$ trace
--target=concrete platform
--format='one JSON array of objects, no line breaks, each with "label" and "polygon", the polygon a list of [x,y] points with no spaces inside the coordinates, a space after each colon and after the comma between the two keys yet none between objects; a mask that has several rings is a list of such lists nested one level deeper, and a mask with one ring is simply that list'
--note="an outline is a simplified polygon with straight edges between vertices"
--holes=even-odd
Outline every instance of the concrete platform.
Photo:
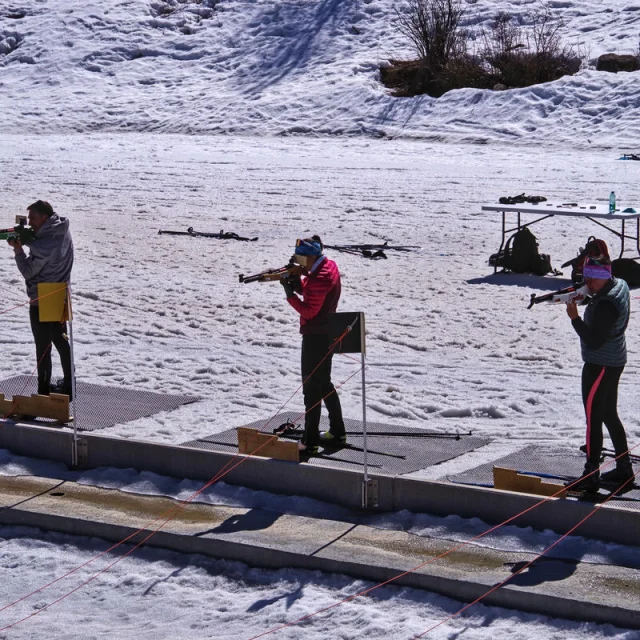
[{"label": "concrete platform", "polygon": [[[290,567],[341,573],[381,583],[398,576],[395,584],[424,589],[463,601],[473,601],[510,576],[514,571],[534,558],[532,554],[499,551],[468,545],[443,557],[456,544],[445,540],[423,538],[402,532],[377,529],[354,523],[287,515],[255,509],[240,509],[191,503],[176,510],[177,502],[166,498],[140,496],[49,479],[29,476],[12,478],[0,477],[0,524],[16,526],[30,526],[69,534],[99,537],[110,542],[119,542],[156,519],[151,531],[164,526],[144,544],[173,550],[241,561],[253,566],[272,568]],[[626,628],[640,629],[640,575],[636,569],[605,565],[592,565],[545,558],[483,599],[485,604],[558,617],[607,623]],[[134,545],[149,535],[150,531],[141,531],[129,541]]]},{"label": "concrete platform", "polygon": [[[275,460],[183,446],[173,446],[115,438],[98,433],[87,433],[80,438],[82,468],[110,467],[127,468],[207,482],[224,470],[224,482],[278,494],[306,496],[347,507],[354,517],[346,523],[253,510],[190,505],[150,540],[149,544],[187,553],[199,553],[242,561],[252,566],[305,568],[342,573],[380,582],[406,571],[399,584],[422,588],[466,601],[474,600],[510,575],[511,570],[534,558],[530,554],[500,552],[468,546],[442,559],[424,564],[456,545],[448,540],[426,539],[400,532],[376,530],[361,524],[363,472],[351,469]],[[512,525],[552,531],[562,535],[584,519],[575,535],[638,547],[640,512],[621,503],[593,504],[570,499],[551,499],[457,482],[427,480],[375,471],[368,476],[377,485],[377,506],[369,511],[385,512],[406,511],[480,519],[490,525],[508,521]],[[0,478],[0,524],[24,525],[118,542],[176,507],[172,500],[96,489],[55,478]],[[506,587],[499,589],[487,599],[486,603],[549,615],[601,622],[640,629],[640,578],[636,569],[542,559]],[[0,427],[0,448],[34,458],[42,457],[71,466],[72,434],[69,430],[7,423]],[[470,472],[483,475],[486,465]]]},{"label": "concrete platform", "polygon": [[[224,482],[277,494],[305,496],[357,510],[362,508],[363,473],[359,470],[290,462],[180,446],[175,446],[109,437],[101,433],[86,433],[79,440],[79,468],[110,467],[154,472],[161,475],[207,481],[224,471]],[[584,518],[589,517],[580,527],[580,535],[620,544],[637,545],[640,526],[640,512],[615,503],[609,503],[598,508],[590,503],[567,499],[543,499],[539,496],[500,491],[486,487],[382,473],[376,470],[369,473],[369,479],[375,482],[377,489],[377,502],[374,511],[383,512],[406,510],[437,515],[456,514],[464,518],[479,518],[489,524],[497,524],[517,516],[513,524],[540,530],[549,529],[562,534]],[[50,460],[72,467],[73,434],[69,430],[47,428],[42,426],[5,423],[0,428],[0,447],[19,455]]]},{"label": "concrete platform", "polygon": [[[426,468],[457,457],[487,444],[490,440],[455,430],[437,432],[418,428],[404,428],[384,423],[368,422],[367,427],[368,468],[378,473],[403,475]],[[313,456],[304,461],[309,464],[362,471],[364,464],[364,441],[362,420],[344,418],[349,445],[344,448],[324,449],[321,456]],[[186,446],[215,451],[237,452],[238,446],[237,429],[235,428],[182,444]],[[242,426],[271,435],[275,427],[291,421],[300,430],[297,436],[281,436],[283,440],[300,440],[304,426],[304,419],[299,412],[284,412],[266,420],[253,422]],[[324,431],[329,429],[328,416],[322,415],[319,430]]]},{"label": "concrete platform", "polygon": [[[527,446],[509,455],[492,461],[458,474],[448,476],[448,480],[457,483],[493,487],[493,465],[527,473],[538,474],[549,482],[561,484],[565,479],[579,477],[584,467],[585,454],[577,450],[570,450],[557,447]],[[640,511],[640,488],[636,485],[630,485],[626,491],[611,498],[610,502],[616,506]],[[604,461],[609,463],[605,471],[615,468],[615,463],[610,456]],[[602,488],[597,498],[604,499],[610,494]]]}]

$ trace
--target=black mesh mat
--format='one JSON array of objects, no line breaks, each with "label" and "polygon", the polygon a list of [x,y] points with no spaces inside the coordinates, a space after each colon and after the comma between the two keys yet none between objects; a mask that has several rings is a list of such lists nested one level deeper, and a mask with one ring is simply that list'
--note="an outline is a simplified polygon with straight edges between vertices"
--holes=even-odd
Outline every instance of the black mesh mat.
[{"label": "black mesh mat", "polygon": [[[585,462],[585,454],[579,451],[566,449],[549,449],[533,446],[528,446],[514,453],[489,463],[484,464],[447,478],[450,482],[493,487],[493,467],[498,466],[516,470],[520,472],[526,472],[544,475],[543,479],[552,482],[562,484],[564,478],[576,478],[580,476],[583,470]],[[634,488],[622,495],[617,495],[608,502],[612,505],[626,507],[640,510],[640,489]],[[613,469],[616,463],[612,463],[603,468],[603,472]],[[602,499],[606,498],[608,491],[601,489],[600,493]],[[604,460],[611,461],[611,457]]]},{"label": "black mesh mat", "polygon": [[[92,431],[150,416],[163,411],[171,411],[182,405],[196,402],[200,398],[189,396],[169,395],[127,388],[105,386],[76,381],[76,399],[72,404],[72,414],[78,413],[78,430],[83,431]],[[16,395],[31,395],[37,393],[37,382],[34,376],[18,376],[0,381],[0,392],[7,398]],[[39,418],[34,420],[32,424],[50,424],[54,421]]]},{"label": "black mesh mat", "polygon": [[[461,434],[457,440],[455,430],[439,432],[413,429],[380,423],[367,423],[368,466],[373,470],[388,474],[399,475],[410,473],[448,460],[487,444],[488,439]],[[363,425],[361,421],[345,418],[348,441],[348,448],[320,448],[320,456],[312,456],[308,459],[309,464],[331,466],[359,470],[363,468]],[[209,450],[237,452],[237,433],[236,428],[185,443],[181,446],[195,447]],[[271,419],[257,421],[243,426],[255,429],[271,434],[274,428],[290,420],[296,420],[296,424],[303,427],[303,421],[300,417],[300,412],[285,412]],[[328,420],[324,415],[321,420],[320,430],[328,430]]]}]

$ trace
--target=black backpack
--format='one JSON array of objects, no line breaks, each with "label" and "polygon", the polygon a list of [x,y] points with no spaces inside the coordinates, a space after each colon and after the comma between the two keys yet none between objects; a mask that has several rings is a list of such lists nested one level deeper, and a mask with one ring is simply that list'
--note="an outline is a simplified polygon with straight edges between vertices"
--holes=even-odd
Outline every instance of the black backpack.
[{"label": "black backpack", "polygon": [[520,229],[509,238],[504,248],[499,255],[492,255],[489,261],[491,265],[501,266],[506,270],[518,273],[531,273],[539,275],[545,275],[553,271],[549,255],[539,253],[537,239],[527,226]]},{"label": "black backpack", "polygon": [[612,274],[617,278],[625,280],[630,288],[639,287],[640,285],[640,264],[634,260],[629,258],[620,258],[612,261]]}]

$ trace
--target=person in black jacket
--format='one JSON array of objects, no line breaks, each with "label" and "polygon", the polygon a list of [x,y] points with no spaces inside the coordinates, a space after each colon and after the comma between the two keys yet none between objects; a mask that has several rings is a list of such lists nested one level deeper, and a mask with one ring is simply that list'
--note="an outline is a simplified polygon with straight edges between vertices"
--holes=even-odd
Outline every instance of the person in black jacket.
[{"label": "person in black jacket", "polygon": [[592,297],[586,307],[583,320],[579,316],[575,300],[567,304],[567,313],[574,329],[580,338],[583,362],[582,379],[582,394],[587,426],[586,443],[587,459],[581,480],[571,488],[579,490],[597,491],[601,482],[599,471],[603,440],[603,422],[609,433],[616,453],[616,467],[602,475],[602,482],[620,485],[632,481],[634,474],[629,455],[626,434],[617,412],[618,383],[627,361],[625,334],[629,319],[630,307],[629,289],[625,281],[612,277],[610,261],[588,258],[583,269],[583,277]]},{"label": "person in black jacket", "polygon": [[[30,254],[26,254],[20,241],[16,239],[9,239],[8,243],[13,247],[17,267],[25,280],[30,301],[30,322],[36,348],[38,379],[37,394],[48,395],[51,391],[69,395],[72,400],[72,369],[69,340],[66,335],[66,322],[41,322],[39,312],[38,283],[69,283],[74,259],[73,245],[69,227],[69,220],[56,214],[50,203],[39,199],[28,207],[28,222],[35,235],[28,245]],[[59,354],[64,378],[56,383],[51,382],[52,368],[51,348],[54,344]]]}]

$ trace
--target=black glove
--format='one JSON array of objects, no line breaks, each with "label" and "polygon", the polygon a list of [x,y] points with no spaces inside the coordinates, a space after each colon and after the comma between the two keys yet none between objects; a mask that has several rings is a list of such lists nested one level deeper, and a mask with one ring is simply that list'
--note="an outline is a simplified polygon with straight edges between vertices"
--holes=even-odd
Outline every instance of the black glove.
[{"label": "black glove", "polygon": [[294,296],[295,292],[294,284],[292,283],[287,279],[281,279],[280,282],[284,289],[287,298]]}]

